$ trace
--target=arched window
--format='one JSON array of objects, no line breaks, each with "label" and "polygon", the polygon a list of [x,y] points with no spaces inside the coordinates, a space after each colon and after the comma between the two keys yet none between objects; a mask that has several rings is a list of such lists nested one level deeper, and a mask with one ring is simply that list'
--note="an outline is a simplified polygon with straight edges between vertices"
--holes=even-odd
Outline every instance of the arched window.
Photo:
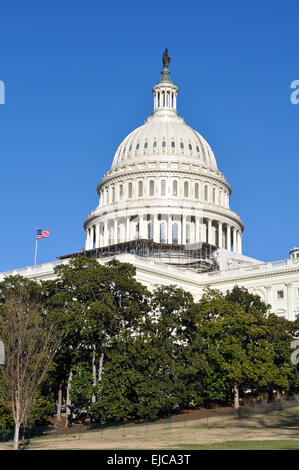
[{"label": "arched window", "polygon": [[123,197],[123,187],[122,183],[119,187],[119,199],[121,200]]},{"label": "arched window", "polygon": [[208,187],[206,184],[204,187],[204,200],[207,201],[208,201]]},{"label": "arched window", "polygon": [[152,222],[149,222],[147,228],[147,237],[150,241],[151,240],[153,239],[153,226]]},{"label": "arched window", "polygon": [[199,197],[199,184],[197,183],[195,183],[195,199],[198,199]]},{"label": "arched window", "polygon": [[167,181],[163,180],[161,182],[161,196],[165,196],[166,194],[166,182]]},{"label": "arched window", "polygon": [[173,183],[173,196],[177,196],[177,192],[178,184],[176,180],[174,180]]},{"label": "arched window", "polygon": [[139,181],[138,186],[138,197],[142,197],[143,195],[143,182],[141,181]]},{"label": "arched window", "polygon": [[192,150],[192,145],[190,143],[188,144],[189,150],[193,151]]},{"label": "arched window", "polygon": [[131,181],[128,185],[128,197],[131,198],[132,198],[132,194],[133,188],[132,189],[132,184]]},{"label": "arched window", "polygon": [[189,184],[188,182],[184,182],[184,197],[188,197],[189,195]]},{"label": "arched window", "polygon": [[136,148],[137,151],[139,148],[139,143],[137,143]]},{"label": "arched window", "polygon": [[144,149],[146,149],[148,145],[147,141],[145,141],[144,144]]},{"label": "arched window", "polygon": [[154,181],[152,180],[150,180],[149,185],[149,194],[150,196],[154,196]]},{"label": "arched window", "polygon": [[164,139],[162,142],[162,147],[165,148],[166,146],[166,142]]},{"label": "arched window", "polygon": [[160,243],[166,243],[166,223],[161,223],[160,226]]},{"label": "arched window", "polygon": [[180,148],[183,149],[184,149],[184,143],[182,142],[180,142]]},{"label": "arched window", "polygon": [[153,148],[156,148],[157,146],[157,142],[155,139],[153,142]]},{"label": "arched window", "polygon": [[173,223],[172,226],[172,243],[174,244],[178,244],[178,225],[177,223]]},{"label": "arched window", "polygon": [[175,141],[171,141],[171,147],[174,148],[175,148]]},{"label": "arched window", "polygon": [[214,187],[212,193],[212,198],[214,204],[216,201],[216,190]]},{"label": "arched window", "polygon": [[115,201],[115,188],[113,185],[112,190],[112,203],[116,202]]}]

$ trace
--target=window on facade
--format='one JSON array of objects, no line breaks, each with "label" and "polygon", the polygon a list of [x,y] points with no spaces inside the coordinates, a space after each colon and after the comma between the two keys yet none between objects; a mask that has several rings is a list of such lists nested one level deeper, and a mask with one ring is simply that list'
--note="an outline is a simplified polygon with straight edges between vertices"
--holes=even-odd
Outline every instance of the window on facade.
[{"label": "window on facade", "polygon": [[173,182],[173,196],[177,196],[177,192],[178,184],[176,180],[174,181]]},{"label": "window on facade", "polygon": [[171,147],[174,148],[175,148],[175,141],[171,141]]},{"label": "window on facade", "polygon": [[144,148],[147,148],[148,144],[147,142],[144,142]]},{"label": "window on facade", "polygon": [[208,187],[206,184],[204,187],[204,200],[207,201],[208,201]]},{"label": "window on facade", "polygon": [[177,223],[173,223],[172,226],[172,243],[174,244],[178,244],[178,225]]},{"label": "window on facade", "polygon": [[157,141],[153,141],[153,148],[156,148],[157,146]]},{"label": "window on facade", "polygon": [[115,187],[112,187],[112,203],[116,202],[115,201]]},{"label": "window on facade", "polygon": [[143,196],[143,182],[141,181],[139,181],[138,186],[138,196],[141,197]]},{"label": "window on facade", "polygon": [[164,139],[162,142],[162,147],[165,148],[166,146],[166,142]]},{"label": "window on facade", "polygon": [[199,152],[199,146],[196,146],[196,151]]},{"label": "window on facade", "polygon": [[213,197],[212,195],[213,199],[213,203],[217,202],[216,201],[216,190],[217,189],[213,188],[213,193],[212,191]]},{"label": "window on facade", "polygon": [[161,223],[160,226],[160,243],[166,243],[166,225],[165,223]]},{"label": "window on facade", "polygon": [[195,183],[195,198],[198,199],[199,197],[199,184],[197,183]]},{"label": "window on facade", "polygon": [[282,290],[278,290],[277,293],[277,298],[279,299],[283,299],[284,297],[284,291]]},{"label": "window on facade", "polygon": [[189,142],[188,146],[189,150],[192,150],[192,146]]},{"label": "window on facade", "polygon": [[129,148],[129,153],[132,149],[132,145],[130,145]]},{"label": "window on facade", "polygon": [[126,147],[124,147],[123,151],[123,155],[125,153],[126,149]]},{"label": "window on facade", "polygon": [[167,181],[163,180],[161,182],[161,196],[165,196],[166,194],[166,182]]},{"label": "window on facade", "polygon": [[122,199],[123,195],[123,185],[120,185],[119,188],[119,198]]},{"label": "window on facade", "polygon": [[186,182],[184,184],[184,197],[188,197],[189,195],[189,184],[190,183]]},{"label": "window on facade", "polygon": [[132,183],[129,183],[128,186],[128,197],[131,198],[132,198],[132,191],[133,187],[132,189]]},{"label": "window on facade", "polygon": [[184,149],[184,143],[182,142],[180,142],[180,148],[183,149]]},{"label": "window on facade", "polygon": [[139,148],[139,143],[137,143],[136,148],[137,151]]},{"label": "window on facade", "polygon": [[152,179],[149,183],[149,194],[150,196],[154,196],[154,182]]}]

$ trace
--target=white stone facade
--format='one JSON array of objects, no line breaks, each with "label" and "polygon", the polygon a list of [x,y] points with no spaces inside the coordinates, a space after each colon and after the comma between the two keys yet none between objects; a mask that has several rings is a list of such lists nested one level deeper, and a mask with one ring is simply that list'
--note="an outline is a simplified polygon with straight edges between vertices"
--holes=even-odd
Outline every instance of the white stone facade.
[{"label": "white stone facade", "polygon": [[[188,269],[166,265],[153,259],[145,258],[130,254],[121,254],[116,256],[119,261],[133,264],[136,268],[136,279],[152,291],[156,287],[160,285],[175,285],[191,293],[196,301],[199,300],[206,287],[219,290],[225,293],[236,285],[245,287],[251,292],[260,296],[263,301],[270,304],[274,313],[293,321],[299,314],[299,257],[274,262],[250,264],[238,268],[202,273],[198,273]],[[68,259],[51,263],[47,263],[34,267],[19,269],[0,274],[0,281],[9,276],[18,274],[35,280],[46,280],[54,278],[54,267],[59,264],[67,263]],[[98,260],[101,264],[112,259],[108,257]]]}]

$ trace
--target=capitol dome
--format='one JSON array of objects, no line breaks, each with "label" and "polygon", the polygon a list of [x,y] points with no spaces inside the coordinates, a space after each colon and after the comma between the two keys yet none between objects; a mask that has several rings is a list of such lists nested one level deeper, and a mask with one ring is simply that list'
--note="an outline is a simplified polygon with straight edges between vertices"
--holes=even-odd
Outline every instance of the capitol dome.
[{"label": "capitol dome", "polygon": [[171,80],[168,66],[170,61],[167,49],[163,56],[163,67],[160,81],[152,89],[154,97],[154,108],[152,113],[143,124],[128,135],[117,148],[110,171],[106,173],[98,185],[99,206],[89,214],[84,224],[86,235],[86,250],[108,247],[136,240],[146,240],[162,244],[188,246],[203,244],[216,248],[220,248],[242,254],[241,238],[244,227],[240,217],[228,207],[231,188],[224,176],[218,169],[214,154],[210,146],[200,134],[185,123],[183,118],[177,114],[177,96],[179,89]]},{"label": "capitol dome", "polygon": [[119,167],[137,159],[150,159],[165,158],[168,154],[171,159],[174,155],[180,157],[181,161],[188,161],[193,160],[199,163],[203,166],[211,168],[217,171],[217,166],[214,154],[211,148],[204,138],[197,132],[187,125],[182,118],[168,110],[168,112],[159,113],[155,112],[146,121],[144,125],[137,128],[125,138],[116,151],[113,162],[112,168]]}]

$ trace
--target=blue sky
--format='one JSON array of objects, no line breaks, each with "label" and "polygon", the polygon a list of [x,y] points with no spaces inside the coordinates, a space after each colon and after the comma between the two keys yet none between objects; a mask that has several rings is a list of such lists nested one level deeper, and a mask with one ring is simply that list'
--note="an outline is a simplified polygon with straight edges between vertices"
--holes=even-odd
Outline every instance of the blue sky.
[{"label": "blue sky", "polygon": [[152,113],[153,102],[151,88],[159,80],[163,50],[167,47],[172,58],[171,71],[173,81],[179,86],[178,109],[186,122],[202,134],[213,148],[219,167],[233,188],[230,204],[246,224],[243,239],[243,254],[267,261],[287,258],[289,249],[299,243],[298,199],[299,153],[299,105],[292,105],[290,83],[299,78],[299,41],[298,24],[299,4],[295,1],[199,1],[113,1],[108,3],[94,0],[13,1],[2,3],[0,10],[0,78],[5,84],[5,105],[0,105],[1,209],[0,246],[0,271],[32,265],[34,261],[35,233],[38,228],[51,229],[50,237],[39,242],[37,263],[52,261],[59,255],[76,251],[84,247],[83,221],[98,202],[96,186],[110,166],[116,149],[125,136],[144,121]]}]

